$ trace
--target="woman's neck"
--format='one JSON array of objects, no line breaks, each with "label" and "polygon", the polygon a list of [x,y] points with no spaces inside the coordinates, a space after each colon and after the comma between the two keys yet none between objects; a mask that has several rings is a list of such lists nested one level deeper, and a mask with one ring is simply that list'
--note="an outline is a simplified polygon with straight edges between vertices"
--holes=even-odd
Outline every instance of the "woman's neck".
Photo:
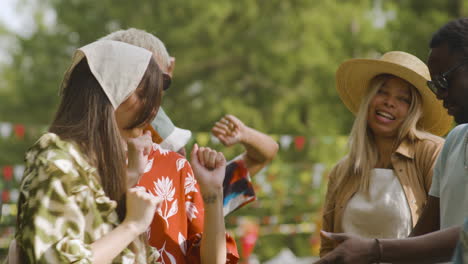
[{"label": "woman's neck", "polygon": [[395,148],[395,146],[396,138],[392,137],[376,137],[375,140],[378,153],[379,160],[377,161],[376,168],[392,168],[391,161],[391,157]]}]

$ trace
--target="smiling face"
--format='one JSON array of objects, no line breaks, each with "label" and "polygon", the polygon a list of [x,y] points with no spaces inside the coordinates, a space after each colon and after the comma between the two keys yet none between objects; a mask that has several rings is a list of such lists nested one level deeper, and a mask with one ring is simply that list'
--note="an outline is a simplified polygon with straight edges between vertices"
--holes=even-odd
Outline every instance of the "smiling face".
[{"label": "smiling face", "polygon": [[391,77],[385,81],[371,100],[368,109],[368,118],[367,122],[369,127],[376,137],[389,137],[396,138],[398,135],[399,129],[407,117],[411,102],[410,84],[402,79],[397,77]]},{"label": "smiling face", "polygon": [[[455,120],[458,124],[468,123],[468,105],[467,101],[468,95],[468,75],[466,71],[467,64],[460,66],[457,70],[452,72],[447,76],[448,84],[448,89],[445,91],[438,89],[436,94],[438,99],[443,101],[443,105],[447,110],[450,115],[454,116]],[[436,48],[432,48],[428,61],[428,65],[431,76],[433,79],[457,65],[461,63],[464,55],[459,52],[450,52],[449,48],[447,44],[444,44]]]}]

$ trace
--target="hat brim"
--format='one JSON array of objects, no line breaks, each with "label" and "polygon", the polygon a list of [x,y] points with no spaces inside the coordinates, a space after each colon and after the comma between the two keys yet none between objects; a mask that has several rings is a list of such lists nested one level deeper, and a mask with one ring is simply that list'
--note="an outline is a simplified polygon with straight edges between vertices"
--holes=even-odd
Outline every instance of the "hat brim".
[{"label": "hat brim", "polygon": [[176,152],[178,151],[186,145],[190,139],[192,135],[191,131],[189,130],[183,129],[176,127],[175,127],[171,134],[165,139],[160,143],[160,146],[165,149],[171,150]]},{"label": "hat brim", "polygon": [[437,100],[436,96],[431,92],[427,86],[427,78],[408,68],[391,62],[373,59],[352,59],[341,64],[336,73],[336,88],[341,99],[348,109],[355,115],[358,111],[362,98],[364,97],[371,80],[376,76],[382,74],[390,74],[401,78],[407,81],[416,87],[422,98],[423,115],[418,123],[419,128],[425,131],[441,136],[445,135],[449,131],[452,126],[453,118],[449,116],[446,109],[444,109],[441,101]]}]

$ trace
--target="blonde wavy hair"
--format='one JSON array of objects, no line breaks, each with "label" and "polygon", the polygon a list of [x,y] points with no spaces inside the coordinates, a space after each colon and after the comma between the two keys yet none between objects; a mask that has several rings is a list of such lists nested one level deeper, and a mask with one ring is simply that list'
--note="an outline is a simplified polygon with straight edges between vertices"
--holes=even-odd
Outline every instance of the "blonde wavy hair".
[{"label": "blonde wavy hair", "polygon": [[[352,177],[358,177],[361,191],[368,193],[371,170],[376,166],[380,157],[372,130],[368,127],[368,109],[371,101],[379,90],[389,79],[399,77],[387,74],[382,74],[373,78],[370,83],[368,92],[362,100],[349,137],[348,146],[349,152],[343,161],[343,173],[337,177],[337,186],[340,186]],[[401,126],[394,144],[393,149],[396,149],[402,141],[406,140],[410,142],[414,142],[422,138],[427,132],[418,129],[418,122],[422,116],[422,100],[421,96],[417,90],[413,85],[409,84],[410,88],[411,101],[407,116]]]},{"label": "blonde wavy hair", "polygon": [[124,30],[119,30],[105,36],[100,40],[110,40],[119,41],[123,42],[146,49],[152,52],[158,65],[165,71],[170,65],[170,57],[166,48],[163,42],[158,38],[152,34],[147,32],[143,30],[132,28]]}]

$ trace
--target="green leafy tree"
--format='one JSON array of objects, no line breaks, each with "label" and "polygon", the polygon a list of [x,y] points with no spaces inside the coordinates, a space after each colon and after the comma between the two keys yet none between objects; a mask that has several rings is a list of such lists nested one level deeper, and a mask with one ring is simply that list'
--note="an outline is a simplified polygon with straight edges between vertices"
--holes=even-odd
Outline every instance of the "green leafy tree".
[{"label": "green leafy tree", "polygon": [[[465,0],[440,1],[436,0],[387,0],[321,1],[299,0],[239,0],[235,1],[217,0],[190,1],[180,0],[163,1],[87,0],[38,0],[32,16],[35,21],[35,29],[31,35],[21,36],[0,27],[0,37],[14,43],[8,51],[12,61],[0,66],[0,121],[25,124],[34,127],[42,127],[51,121],[59,100],[58,87],[75,49],[118,29],[133,27],[143,29],[156,35],[164,41],[171,55],[176,57],[176,69],[172,88],[166,93],[163,105],[176,124],[194,131],[208,131],[213,123],[226,113],[234,114],[250,126],[272,134],[302,135],[307,137],[305,151],[282,151],[265,173],[266,179],[272,183],[273,194],[259,194],[259,205],[240,210],[236,215],[277,216],[281,224],[298,224],[295,215],[308,210],[313,216],[308,221],[315,221],[319,218],[326,180],[314,189],[303,189],[311,184],[310,174],[303,172],[312,170],[315,163],[326,165],[325,173],[345,152],[346,139],[339,136],[348,134],[354,118],[342,104],[335,91],[335,70],[345,60],[356,57],[375,58],[390,50],[403,50],[414,54],[423,60],[427,57],[429,39],[433,31],[449,20],[467,13]],[[311,251],[305,234],[290,239],[278,233],[260,238],[256,251],[262,261],[272,257],[284,246],[291,246],[295,254],[306,255]],[[31,132],[23,142],[12,138],[0,139],[0,165],[21,163],[25,149],[32,143],[37,134]],[[48,23],[51,12],[55,14],[55,23]],[[240,149],[225,153],[232,158]],[[28,5],[31,0],[22,0],[21,5]]]}]

